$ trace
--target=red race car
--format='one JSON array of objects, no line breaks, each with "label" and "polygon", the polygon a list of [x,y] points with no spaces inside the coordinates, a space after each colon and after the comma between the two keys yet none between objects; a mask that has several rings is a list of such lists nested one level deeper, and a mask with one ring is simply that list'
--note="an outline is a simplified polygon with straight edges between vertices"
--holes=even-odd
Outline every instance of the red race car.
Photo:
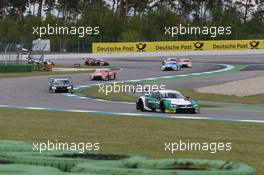
[{"label": "red race car", "polygon": [[107,60],[102,59],[88,58],[84,58],[85,61],[84,64],[90,66],[109,66],[109,62],[105,61]]},{"label": "red race car", "polygon": [[106,81],[111,80],[115,80],[116,78],[116,72],[115,72],[110,69],[106,68],[104,69],[96,69],[96,71],[92,73],[89,74],[89,78],[92,80],[104,80]]}]

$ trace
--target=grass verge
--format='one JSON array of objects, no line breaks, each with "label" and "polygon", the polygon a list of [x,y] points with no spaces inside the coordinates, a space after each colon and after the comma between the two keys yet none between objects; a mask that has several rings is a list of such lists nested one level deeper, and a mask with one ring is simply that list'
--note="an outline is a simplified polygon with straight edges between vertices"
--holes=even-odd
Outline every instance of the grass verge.
[{"label": "grass verge", "polygon": [[207,93],[200,93],[193,90],[187,89],[181,90],[181,92],[185,95],[197,100],[208,101],[225,102],[230,103],[234,103],[251,104],[259,104],[264,103],[264,94],[255,95],[251,96],[240,97],[232,95],[222,95]]},{"label": "grass verge", "polygon": [[[117,93],[111,92],[106,95],[103,93],[99,93],[99,87],[97,86],[91,86],[93,87],[85,88],[81,89],[80,91],[76,92],[78,95],[87,97],[91,98],[107,100],[113,101],[128,102],[135,102],[140,98],[135,95],[130,94],[126,93],[121,93],[123,92]],[[220,106],[206,105],[202,104],[201,107],[206,108],[218,107]]]},{"label": "grass verge", "polygon": [[42,71],[38,71],[22,73],[0,73],[0,78],[7,78],[24,77],[41,76],[56,75],[72,74],[87,73],[94,71],[92,70],[87,70],[83,71],[84,70],[80,71],[68,71],[56,72]]},{"label": "grass verge", "polygon": [[114,101],[129,102],[136,102],[138,98],[138,97],[133,95],[121,92],[117,93],[113,92],[111,92],[106,95],[105,93],[101,92],[99,94],[99,86],[91,86],[93,87],[84,88],[79,90],[77,93],[79,95],[91,98],[101,99]]},{"label": "grass verge", "polygon": [[[94,72],[95,69],[100,68],[110,68],[114,70],[118,70],[119,69],[118,67],[114,67],[104,66],[105,67],[99,66],[82,66],[79,68],[84,68],[91,69],[93,70],[87,70],[69,71],[56,71],[52,72],[46,71],[37,71],[21,73],[0,73],[0,78],[5,78],[20,77],[24,77],[41,76],[58,75],[71,74],[88,73]],[[75,68],[77,67],[69,66],[61,66],[59,65],[53,68]]]},{"label": "grass verge", "polygon": [[[214,159],[229,160],[243,162],[251,166],[256,168],[258,174],[264,174],[264,156],[263,147],[264,143],[263,134],[263,124],[254,124],[213,121],[199,121],[185,120],[165,119],[138,117],[102,115],[87,114],[81,113],[71,113],[44,111],[29,110],[0,109],[0,139],[22,140],[29,142],[47,142],[47,140],[57,140],[63,142],[100,142],[101,148],[101,153],[112,154],[119,154],[140,155],[152,158],[183,158],[206,159]],[[194,142],[232,142],[232,150],[229,152],[218,152],[214,154],[208,152],[192,151],[183,151],[173,154],[164,151],[164,142],[177,142],[180,140]]]},{"label": "grass verge", "polygon": [[[184,89],[179,91],[186,96],[199,101],[205,101],[222,102],[231,103],[252,104],[260,104],[264,103],[264,94],[255,95],[251,96],[241,97],[225,95],[212,94],[208,93],[200,93],[190,89]],[[139,97],[126,93],[117,93],[111,92],[106,95],[103,93],[98,93],[99,91],[99,87],[97,86],[93,86],[91,87],[82,89],[76,93],[80,95],[88,97],[93,98],[108,100],[117,101],[136,102],[137,98]],[[202,107],[218,107],[216,106],[211,106],[205,105]]]}]

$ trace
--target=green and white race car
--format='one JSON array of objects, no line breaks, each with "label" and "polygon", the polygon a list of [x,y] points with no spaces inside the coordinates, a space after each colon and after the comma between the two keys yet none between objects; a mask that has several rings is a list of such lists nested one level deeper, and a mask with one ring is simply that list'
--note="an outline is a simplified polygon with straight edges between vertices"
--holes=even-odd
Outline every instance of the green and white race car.
[{"label": "green and white race car", "polygon": [[180,92],[171,90],[159,90],[146,95],[139,98],[136,104],[136,105],[137,110],[144,111],[149,111],[147,110],[154,111],[154,112],[159,111],[165,113],[199,113],[200,111],[200,106],[198,102],[194,100],[189,99],[188,97],[184,97]]}]

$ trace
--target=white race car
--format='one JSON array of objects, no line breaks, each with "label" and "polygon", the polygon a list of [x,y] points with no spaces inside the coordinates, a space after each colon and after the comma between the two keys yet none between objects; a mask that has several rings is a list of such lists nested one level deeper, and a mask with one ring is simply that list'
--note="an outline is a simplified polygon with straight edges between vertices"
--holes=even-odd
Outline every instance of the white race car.
[{"label": "white race car", "polygon": [[136,105],[137,110],[144,111],[148,110],[155,111],[159,111],[165,113],[165,112],[174,113],[199,113],[200,111],[200,106],[198,102],[187,97],[184,97],[180,92],[171,90],[158,90],[160,91],[155,91],[149,94],[140,97],[137,102]]}]

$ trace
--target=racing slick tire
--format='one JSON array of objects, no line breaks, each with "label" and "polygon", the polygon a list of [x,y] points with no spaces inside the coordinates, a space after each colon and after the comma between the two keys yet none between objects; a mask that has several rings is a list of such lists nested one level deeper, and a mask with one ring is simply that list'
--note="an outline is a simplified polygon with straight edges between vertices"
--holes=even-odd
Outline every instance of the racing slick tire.
[{"label": "racing slick tire", "polygon": [[114,81],[116,78],[116,73],[114,73],[113,78]]},{"label": "racing slick tire", "polygon": [[108,76],[105,76],[104,80],[107,81],[111,80],[110,79],[110,75],[106,75]]},{"label": "racing slick tire", "polygon": [[199,109],[195,110],[197,109],[194,109],[194,114],[199,114],[200,112],[200,107]]},{"label": "racing slick tire", "polygon": [[68,90],[68,94],[69,93],[73,94],[73,89],[75,88],[70,89],[72,90]]},{"label": "racing slick tire", "polygon": [[138,99],[140,100],[136,103],[136,107],[138,111],[139,110],[142,112],[146,111],[144,107],[144,105],[142,99]]},{"label": "racing slick tire", "polygon": [[163,101],[161,101],[160,104],[160,109],[161,113],[165,113],[165,106]]}]

